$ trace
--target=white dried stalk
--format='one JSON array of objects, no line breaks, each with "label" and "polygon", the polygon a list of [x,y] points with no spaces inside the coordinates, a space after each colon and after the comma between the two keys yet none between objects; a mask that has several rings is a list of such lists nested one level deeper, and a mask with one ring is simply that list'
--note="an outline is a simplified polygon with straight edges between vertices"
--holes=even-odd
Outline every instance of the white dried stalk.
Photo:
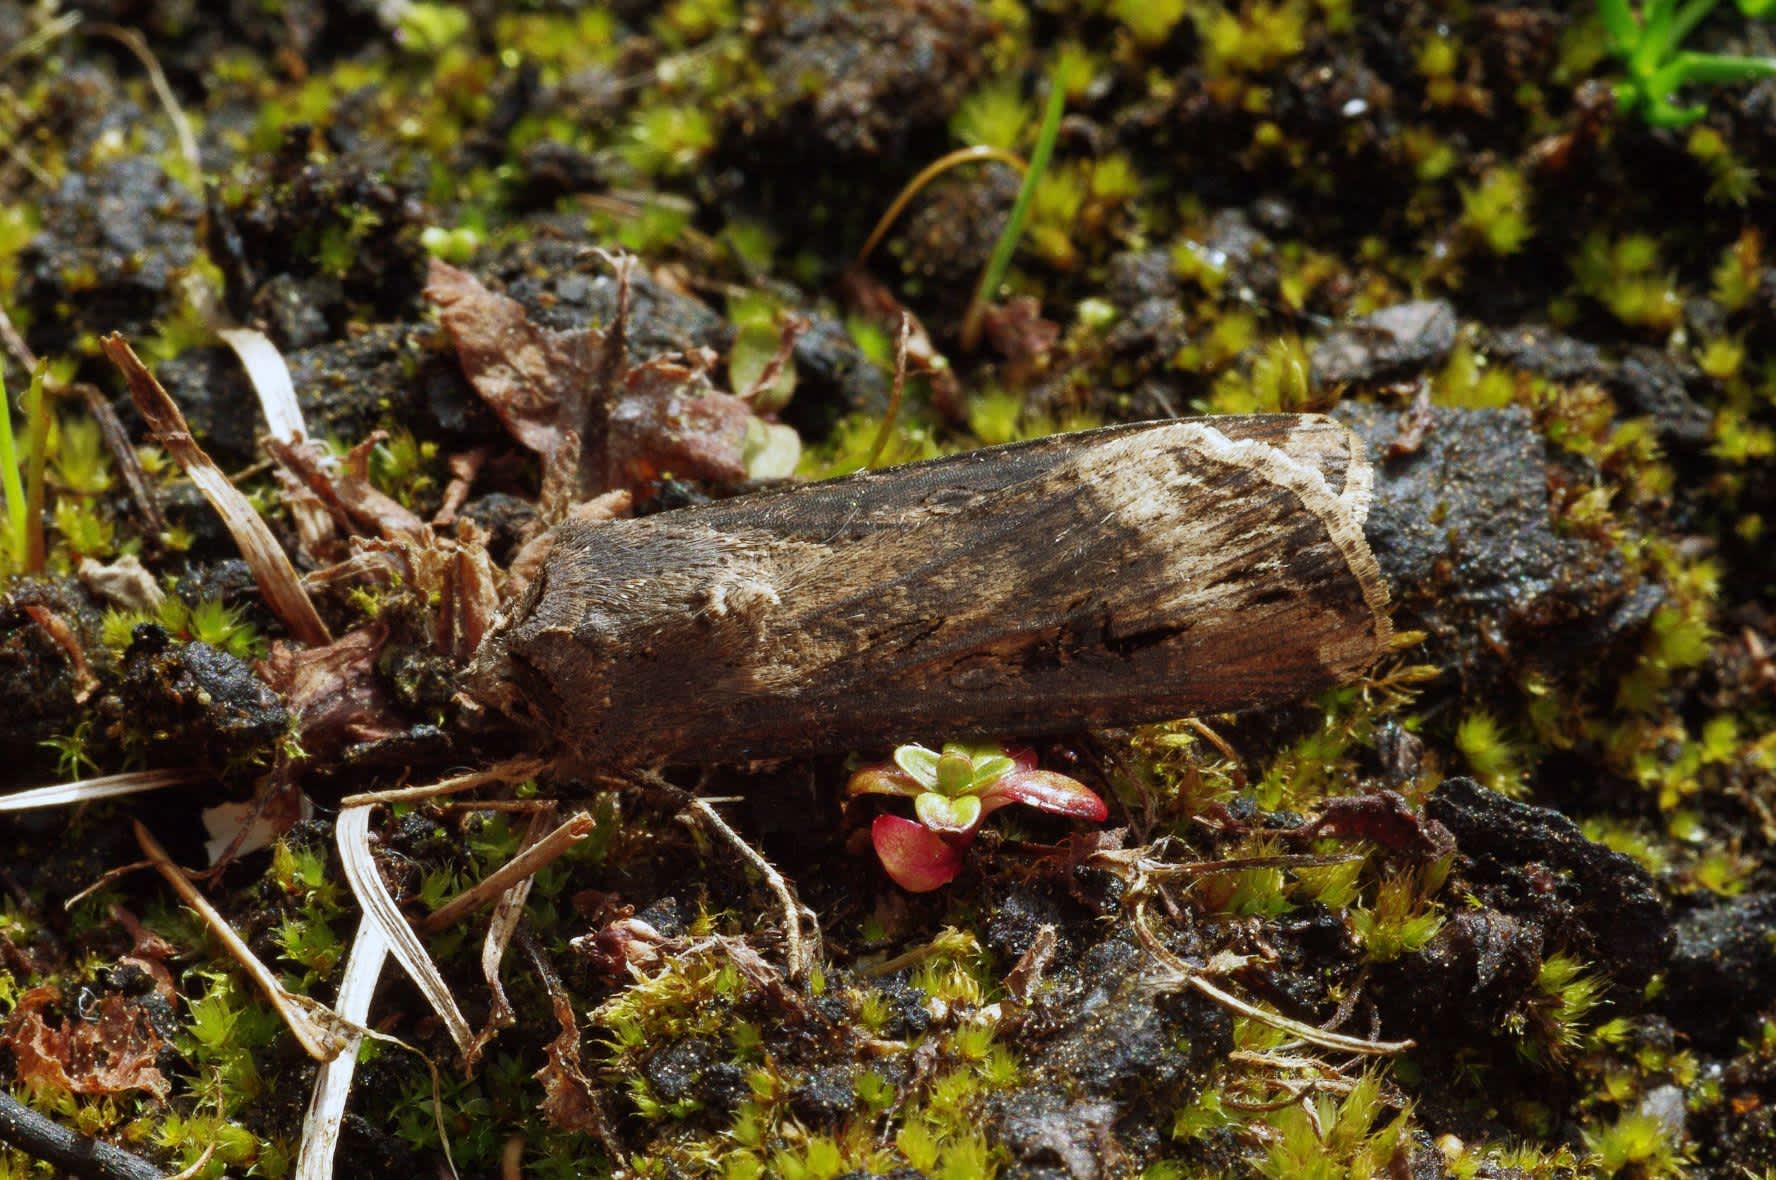
[{"label": "white dried stalk", "polygon": [[0,797],[0,812],[20,811],[90,802],[203,781],[204,775],[195,768],[131,772],[24,790]]},{"label": "white dried stalk", "polygon": [[[363,1034],[354,1031],[346,1035],[344,1048],[337,1057],[319,1067],[301,1136],[295,1180],[330,1180],[334,1173],[333,1162]],[[379,923],[367,914],[360,921],[341,981],[335,1007],[341,1019],[359,1027],[367,1023],[371,1001],[391,947]]]},{"label": "white dried stalk", "polygon": [[379,874],[369,845],[370,806],[345,807],[341,812],[334,828],[347,880],[366,917],[377,922],[390,944],[390,949],[442,1021],[466,1061],[474,1051],[474,1036],[446,981],[412,929],[400,913]]},{"label": "white dried stalk", "polygon": [[238,356],[257,395],[271,435],[280,442],[293,445],[306,437],[307,431],[287,363],[273,342],[261,332],[252,329],[228,328],[219,331],[218,335]]}]

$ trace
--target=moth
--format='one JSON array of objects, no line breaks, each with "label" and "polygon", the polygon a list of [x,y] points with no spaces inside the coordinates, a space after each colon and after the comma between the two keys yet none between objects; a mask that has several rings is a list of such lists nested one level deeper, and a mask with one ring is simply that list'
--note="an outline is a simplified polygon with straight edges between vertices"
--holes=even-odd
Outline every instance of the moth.
[{"label": "moth", "polygon": [[483,644],[468,672],[468,695],[533,731],[569,767],[608,769],[744,761],[891,744],[927,735],[1003,738],[1232,711],[1297,700],[1361,674],[1389,641],[1388,594],[1363,531],[1371,496],[1371,470],[1361,441],[1334,420],[1317,415],[1260,415],[1159,421],[1046,438],[636,518],[558,526],[540,573]]}]

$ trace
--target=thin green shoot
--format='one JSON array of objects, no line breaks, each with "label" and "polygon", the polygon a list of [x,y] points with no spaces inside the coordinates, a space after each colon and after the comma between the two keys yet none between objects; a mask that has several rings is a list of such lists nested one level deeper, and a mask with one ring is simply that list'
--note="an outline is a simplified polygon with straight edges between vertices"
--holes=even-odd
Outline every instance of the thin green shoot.
[{"label": "thin green shoot", "polygon": [[4,492],[7,527],[7,554],[11,561],[22,568],[28,547],[26,535],[28,516],[26,495],[12,426],[10,400],[7,394],[3,369],[0,369],[0,491]]},{"label": "thin green shoot", "polygon": [[1065,106],[1066,92],[1058,68],[1049,79],[1049,92],[1042,123],[1021,185],[1006,223],[998,239],[964,316],[960,336],[961,345],[965,351],[971,351],[978,341],[985,306],[1004,280],[1013,255],[1022,236],[1036,189],[1051,160]]},{"label": "thin green shoot", "polygon": [[[1628,77],[1617,85],[1618,106],[1625,111],[1637,110],[1649,125],[1660,128],[1683,127],[1706,115],[1705,104],[1677,105],[1673,96],[1690,84],[1727,84],[1776,76],[1776,58],[1738,57],[1681,50],[1682,42],[1718,4],[1719,0],[1645,0],[1637,12],[1627,0],[1598,0],[1598,10],[1613,52],[1625,68]],[[1759,17],[1776,15],[1776,4],[1757,0],[1740,0],[1739,7],[1748,15]]]},{"label": "thin green shoot", "polygon": [[947,153],[928,165],[905,184],[878,221],[852,263],[851,271],[860,270],[913,198],[941,174],[965,163],[990,160],[1000,162],[1025,175],[1028,169],[1028,163],[1015,154],[996,147],[978,145],[963,148]]},{"label": "thin green shoot", "polygon": [[26,490],[25,570],[32,573],[41,571],[45,564],[45,541],[42,523],[45,499],[45,474],[47,460],[50,414],[45,391],[46,363],[40,360],[34,368],[24,404],[28,443]]}]

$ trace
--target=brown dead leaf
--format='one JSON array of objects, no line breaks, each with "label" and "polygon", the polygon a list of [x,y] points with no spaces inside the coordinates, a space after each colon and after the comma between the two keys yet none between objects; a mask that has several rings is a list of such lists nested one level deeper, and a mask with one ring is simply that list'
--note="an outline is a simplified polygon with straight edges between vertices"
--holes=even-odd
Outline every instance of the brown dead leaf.
[{"label": "brown dead leaf", "polygon": [[615,489],[640,487],[667,475],[718,482],[736,482],[746,477],[743,454],[751,408],[742,398],[712,390],[707,377],[707,357],[694,357],[689,365],[675,358],[657,357],[626,373],[619,395],[610,409],[604,458],[603,485]]},{"label": "brown dead leaf", "polygon": [[369,478],[368,462],[375,445],[387,439],[386,431],[376,431],[353,448],[342,464],[336,464],[323,445],[306,441],[291,443],[268,438],[266,446],[276,460],[339,519],[354,528],[388,539],[424,540],[430,536],[429,528],[418,515],[374,487]]},{"label": "brown dead leaf", "polygon": [[533,323],[521,303],[489,289],[474,276],[436,259],[431,261],[425,295],[440,308],[441,321],[454,342],[463,371],[480,397],[492,408],[513,438],[542,459],[544,480],[541,499],[545,516],[551,519],[594,489],[587,488],[582,452],[589,438],[595,448],[602,437],[603,384],[621,364],[622,339],[618,331],[555,332]]},{"label": "brown dead leaf", "polygon": [[549,996],[560,1031],[546,1048],[547,1061],[533,1076],[544,1085],[544,1097],[541,1108],[549,1124],[558,1129],[588,1134],[598,1140],[614,1158],[619,1158],[611,1128],[611,1119],[581,1063],[579,1028],[571,1000],[549,961],[526,935],[520,933],[518,937]]},{"label": "brown dead leaf", "polygon": [[326,763],[350,745],[389,737],[406,728],[376,673],[375,661],[387,637],[383,628],[375,627],[352,631],[324,647],[303,649],[277,642],[258,669],[263,680],[277,692],[297,719],[297,731],[302,747],[311,757]]},{"label": "brown dead leaf", "polygon": [[68,1001],[59,987],[44,986],[27,991],[7,1019],[0,1041],[14,1053],[17,1077],[37,1088],[84,1094],[112,1094],[142,1089],[163,1100],[170,1090],[170,1082],[153,1064],[165,1042],[155,1029],[148,1010],[139,1000],[114,992],[104,994],[77,1012],[81,1000]]},{"label": "brown dead leaf", "polygon": [[519,302],[490,290],[473,276],[434,259],[426,290],[454,343],[465,375],[516,441],[540,456],[544,476],[539,508],[546,522],[563,520],[571,505],[607,491],[635,488],[668,475],[731,482],[745,478],[744,450],[752,409],[744,400],[712,389],[708,376],[712,355],[661,355],[630,367],[624,356],[627,308],[627,261],[619,264],[618,311],[609,328],[557,333],[533,323]]}]

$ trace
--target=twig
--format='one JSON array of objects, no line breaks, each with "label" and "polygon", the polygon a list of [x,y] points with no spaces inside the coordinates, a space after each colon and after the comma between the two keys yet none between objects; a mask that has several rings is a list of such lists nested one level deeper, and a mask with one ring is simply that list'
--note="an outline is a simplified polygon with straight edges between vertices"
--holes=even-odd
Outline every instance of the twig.
[{"label": "twig", "polygon": [[335,835],[347,881],[366,917],[377,922],[390,945],[390,949],[441,1020],[466,1062],[474,1051],[474,1036],[446,981],[413,930],[401,914],[379,874],[369,848],[369,806],[349,806],[341,811],[335,824]]},{"label": "twig", "polygon": [[75,385],[89,413],[99,425],[101,436],[148,528],[155,534],[166,533],[168,525],[139,458],[117,413],[96,386],[81,381]]},{"label": "twig", "polygon": [[0,1139],[21,1151],[54,1167],[58,1173],[86,1180],[166,1180],[166,1174],[148,1161],[109,1144],[72,1131],[24,1105],[0,1088]]},{"label": "twig", "polygon": [[[515,1023],[515,1016],[501,978],[501,966],[510,943],[520,924],[535,877],[533,872],[509,886],[498,900],[483,940],[480,962],[491,997],[490,1010],[486,1023],[475,1040],[478,1055],[500,1030]],[[554,812],[547,810],[532,814],[520,846],[521,854],[545,838],[545,827]]]},{"label": "twig", "polygon": [[[818,931],[814,914],[800,904],[788,883],[768,861],[730,827],[705,799],[692,797],[686,808],[757,871],[777,898],[783,913],[786,961],[790,978],[800,979],[806,975],[818,953]],[[815,938],[812,945],[804,938],[803,921],[814,928]]]},{"label": "twig", "polygon": [[187,876],[140,821],[132,821],[138,843],[147,857],[185,903],[200,915],[212,932],[243,968],[272,1004],[304,1050],[317,1061],[325,1062],[338,1054],[344,1046],[344,1038],[338,1030],[323,1026],[317,1013],[305,1009],[251,950],[236,931],[195,887]]},{"label": "twig", "polygon": [[1404,1052],[1416,1046],[1412,1040],[1394,1042],[1374,1041],[1329,1032],[1271,1011],[1257,1007],[1212,984],[1201,973],[1191,972],[1185,976],[1185,983],[1220,1005],[1248,1018],[1292,1034],[1300,1039],[1327,1049],[1371,1056],[1386,1056]]},{"label": "twig", "polygon": [[861,269],[882,239],[917,193],[943,172],[969,162],[995,160],[1011,167],[1021,175],[1027,172],[1029,165],[1024,159],[1004,149],[982,145],[976,145],[951,151],[929,164],[904,185],[894,200],[880,218],[851,264],[852,271]]},{"label": "twig", "polygon": [[902,401],[908,372],[909,344],[912,332],[912,315],[902,309],[896,352],[896,369],[889,402],[865,464],[865,468],[873,468],[879,460],[887,444]]},{"label": "twig", "polygon": [[341,808],[347,808],[420,801],[444,795],[454,794],[492,783],[518,783],[539,775],[549,764],[544,760],[529,756],[522,756],[482,769],[473,771],[425,785],[349,795],[341,799]]},{"label": "twig", "polygon": [[114,39],[125,47],[145,68],[157,97],[174,126],[182,155],[190,167],[194,183],[202,177],[201,155],[188,118],[174,95],[159,62],[140,34],[135,29],[104,23],[89,23],[84,27],[87,31]]},{"label": "twig", "polygon": [[430,934],[445,929],[515,885],[532,877],[543,868],[566,853],[571,846],[590,835],[596,825],[590,813],[580,812],[563,822],[546,836],[522,851],[492,873],[444,904],[417,924],[419,929]]}]

